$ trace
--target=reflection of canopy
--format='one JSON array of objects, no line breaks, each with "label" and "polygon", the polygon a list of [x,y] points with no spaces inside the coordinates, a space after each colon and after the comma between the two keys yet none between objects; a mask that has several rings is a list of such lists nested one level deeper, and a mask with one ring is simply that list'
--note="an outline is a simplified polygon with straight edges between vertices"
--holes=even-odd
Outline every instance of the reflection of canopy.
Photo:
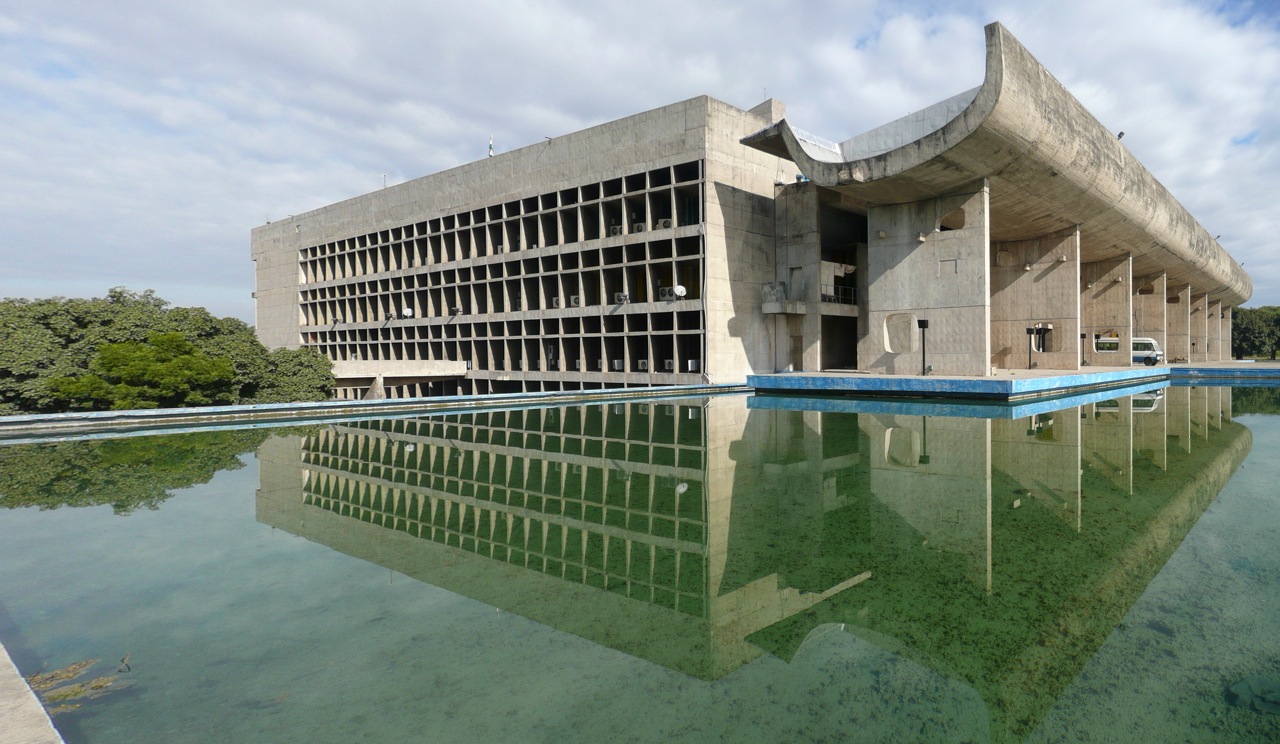
[{"label": "reflection of canopy", "polygon": [[837,145],[793,128],[785,119],[743,140],[749,146],[794,161],[808,179],[864,201],[885,204],[912,202],[971,190],[974,183],[986,179],[990,186],[991,240],[1015,240],[1035,238],[1080,225],[1082,262],[1090,262],[1132,255],[1134,275],[1167,272],[1169,284],[1191,284],[1194,290],[1233,306],[1248,300],[1253,289],[1248,275],[1166,189],[1068,91],[1059,84],[1001,24],[987,25],[986,77],[982,85],[908,117]]}]

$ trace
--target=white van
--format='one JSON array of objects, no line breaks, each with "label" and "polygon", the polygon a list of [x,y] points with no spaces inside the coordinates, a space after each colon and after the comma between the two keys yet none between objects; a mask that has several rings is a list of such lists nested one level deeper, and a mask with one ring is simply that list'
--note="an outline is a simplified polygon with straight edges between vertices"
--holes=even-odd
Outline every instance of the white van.
[{"label": "white van", "polygon": [[1147,366],[1153,366],[1164,361],[1164,354],[1158,342],[1154,338],[1136,337],[1132,339],[1132,363],[1141,363]]}]

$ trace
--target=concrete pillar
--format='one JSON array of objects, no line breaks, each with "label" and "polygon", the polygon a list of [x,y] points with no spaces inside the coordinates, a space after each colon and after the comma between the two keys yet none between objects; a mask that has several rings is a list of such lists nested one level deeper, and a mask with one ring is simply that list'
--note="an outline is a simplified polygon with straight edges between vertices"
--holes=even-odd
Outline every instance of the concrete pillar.
[{"label": "concrete pillar", "polygon": [[1223,307],[1222,334],[1222,348],[1220,360],[1229,360],[1234,358],[1233,339],[1233,307]]},{"label": "concrete pillar", "polygon": [[1222,359],[1222,317],[1223,313],[1221,302],[1216,300],[1208,302],[1207,322],[1206,361],[1217,361]]},{"label": "concrete pillar", "polygon": [[1189,327],[1191,350],[1190,361],[1194,363],[1208,361],[1208,297],[1206,293],[1192,297],[1189,318]]},{"label": "concrete pillar", "polygon": [[1167,324],[1166,309],[1167,276],[1163,273],[1135,279],[1133,302],[1133,336],[1138,337],[1154,338],[1163,350],[1168,353],[1166,333]]},{"label": "concrete pillar", "polygon": [[[818,189],[814,183],[797,183],[779,189],[775,203],[775,232],[777,243],[775,266],[776,292],[782,294],[784,312],[772,314],[773,368],[780,371],[819,370],[821,355],[820,259]],[[835,343],[854,343],[854,339],[831,339]]]},{"label": "concrete pillar", "polygon": [[1167,332],[1166,361],[1173,362],[1185,362],[1191,359],[1190,327],[1191,289],[1188,285],[1167,288],[1166,311]]},{"label": "concrete pillar", "polygon": [[1078,370],[1080,364],[1079,229],[1073,229],[1032,240],[992,243],[991,268],[991,366],[1006,369],[1026,369],[1028,362],[1028,327],[1052,325],[1052,330],[1045,336],[1044,351],[1031,353],[1033,364],[1039,368]]},{"label": "concrete pillar", "polygon": [[[1081,332],[1084,336],[1083,359],[1090,366],[1126,367],[1131,365],[1132,313],[1132,261],[1130,257],[1081,264]],[[1103,347],[1114,347],[1114,350],[1097,351],[1099,339],[1116,339],[1105,343]]]},{"label": "concrete pillar", "polygon": [[[858,343],[858,369],[885,374],[920,374],[923,365],[930,366],[935,374],[990,375],[990,348],[989,191],[984,181],[971,192],[913,203],[870,207],[868,213],[869,235],[866,298],[866,332]],[[963,215],[963,228],[940,230],[942,218],[958,211]],[[929,322],[923,343],[918,321]]]}]

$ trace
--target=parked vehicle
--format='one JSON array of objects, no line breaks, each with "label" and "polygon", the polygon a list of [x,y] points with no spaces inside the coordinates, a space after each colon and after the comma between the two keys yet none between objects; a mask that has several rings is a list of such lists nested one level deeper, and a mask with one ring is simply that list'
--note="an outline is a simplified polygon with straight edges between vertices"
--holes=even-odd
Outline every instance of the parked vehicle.
[{"label": "parked vehicle", "polygon": [[1132,339],[1132,363],[1141,363],[1147,366],[1153,366],[1164,361],[1164,354],[1158,342],[1154,338],[1136,337]]}]

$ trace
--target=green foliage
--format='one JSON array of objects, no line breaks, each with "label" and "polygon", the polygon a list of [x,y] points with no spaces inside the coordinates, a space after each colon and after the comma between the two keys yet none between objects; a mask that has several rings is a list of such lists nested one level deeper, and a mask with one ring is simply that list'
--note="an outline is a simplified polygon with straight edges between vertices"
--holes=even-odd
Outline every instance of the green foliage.
[{"label": "green foliage", "polygon": [[129,342],[102,345],[91,362],[89,374],[52,380],[49,387],[53,395],[73,409],[92,410],[119,410],[228,404],[236,402],[234,369],[229,359],[211,357],[199,352],[181,333],[153,333],[145,343]]},{"label": "green foliage", "polygon": [[1254,414],[1280,414],[1280,388],[1274,387],[1255,387],[1253,388],[1235,388],[1231,389],[1232,401],[1233,415]]},{"label": "green foliage", "polygon": [[1232,336],[1232,350],[1234,358],[1268,357],[1274,360],[1280,347],[1280,308],[1273,306],[1265,306],[1260,308],[1236,308],[1233,313]]},{"label": "green foliage", "polygon": [[127,514],[139,508],[155,509],[170,496],[170,491],[208,482],[217,472],[244,467],[240,455],[254,451],[271,434],[262,428],[102,440],[82,440],[44,444],[14,445],[0,448],[0,506],[10,508],[29,507],[48,508],[111,505],[116,514]]},{"label": "green foliage", "polygon": [[313,348],[283,349],[271,351],[268,357],[268,372],[265,376],[266,382],[257,392],[252,403],[272,403],[327,400],[331,396],[334,384],[331,361]]},{"label": "green foliage", "polygon": [[[326,362],[307,365],[288,360],[272,363],[276,352],[270,352],[258,341],[251,326],[235,318],[216,318],[202,308],[174,308],[150,290],[140,293],[114,287],[104,299],[0,299],[0,414],[57,412],[67,410],[73,400],[122,401],[128,397],[110,386],[119,385],[90,367],[102,346],[110,344],[146,344],[153,334],[179,334],[206,358],[228,360],[234,373],[230,399],[218,392],[205,396],[209,402],[251,403],[272,401],[321,400],[327,398],[334,384]],[[210,369],[187,369],[194,376],[209,375]],[[292,379],[279,379],[282,374],[302,375]],[[156,397],[140,396],[141,405]],[[193,397],[185,405],[202,405]],[[70,378],[78,382],[53,382]]]}]

